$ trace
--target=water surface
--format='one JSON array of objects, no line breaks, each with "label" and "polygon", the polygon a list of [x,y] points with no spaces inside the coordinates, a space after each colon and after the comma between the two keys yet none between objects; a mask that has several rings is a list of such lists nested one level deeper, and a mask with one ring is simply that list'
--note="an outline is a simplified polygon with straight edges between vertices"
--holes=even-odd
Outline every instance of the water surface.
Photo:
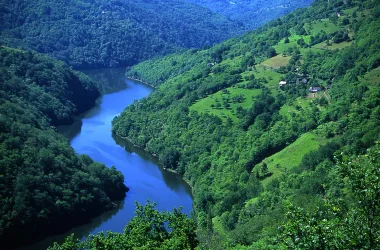
[{"label": "water surface", "polygon": [[111,122],[114,117],[122,112],[124,108],[137,100],[146,97],[153,89],[139,82],[128,80],[123,75],[125,69],[101,70],[88,71],[84,73],[103,79],[103,84],[109,84],[103,87],[104,96],[100,99],[97,106],[85,114],[76,122],[69,126],[63,126],[58,130],[69,138],[72,146],[78,154],[86,154],[96,161],[100,162],[109,167],[114,166],[125,175],[125,183],[130,189],[125,200],[121,201],[115,209],[106,212],[95,218],[89,223],[73,229],[67,233],[50,237],[32,246],[28,246],[24,249],[45,249],[55,241],[62,242],[64,237],[73,233],[80,238],[103,231],[109,231],[122,232],[125,226],[134,215],[136,201],[145,205],[147,199],[157,203],[156,208],[160,210],[168,210],[172,211],[174,207],[183,207],[183,212],[189,215],[192,209],[192,203],[191,188],[177,175],[163,170],[159,167],[155,158],[120,138],[112,138],[111,127]]}]

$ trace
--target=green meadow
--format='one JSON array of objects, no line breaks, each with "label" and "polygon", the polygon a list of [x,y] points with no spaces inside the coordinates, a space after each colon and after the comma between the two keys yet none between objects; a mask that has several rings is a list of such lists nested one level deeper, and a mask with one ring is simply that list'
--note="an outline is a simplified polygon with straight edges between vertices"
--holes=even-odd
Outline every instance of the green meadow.
[{"label": "green meadow", "polygon": [[[215,115],[219,117],[224,121],[229,117],[235,122],[238,120],[235,113],[236,107],[240,106],[245,109],[251,108],[255,98],[261,93],[261,89],[246,89],[235,87],[230,87],[209,96],[198,101],[191,106],[189,110],[194,110],[200,112],[202,112]],[[240,94],[245,99],[241,102],[233,102],[232,99],[235,96],[239,96]],[[230,107],[226,107],[224,103],[228,103]]]},{"label": "green meadow", "polygon": [[312,132],[304,134],[294,142],[289,145],[279,152],[269,157],[264,160],[254,168],[254,171],[259,168],[261,164],[266,163],[268,167],[268,171],[274,174],[267,178],[262,181],[263,185],[266,186],[271,180],[280,176],[280,175],[289,173],[289,171],[300,164],[304,155],[310,152],[317,150],[319,147],[327,142],[327,139],[319,137],[319,136]]}]

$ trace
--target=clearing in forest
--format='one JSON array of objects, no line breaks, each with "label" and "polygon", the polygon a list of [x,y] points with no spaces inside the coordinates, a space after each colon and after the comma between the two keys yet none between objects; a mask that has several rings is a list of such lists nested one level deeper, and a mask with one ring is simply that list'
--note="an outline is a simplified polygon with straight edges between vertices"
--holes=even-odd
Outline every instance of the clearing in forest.
[{"label": "clearing in forest", "polygon": [[262,181],[263,185],[265,186],[273,179],[278,177],[282,174],[287,173],[293,168],[298,166],[301,162],[303,157],[308,153],[316,150],[327,142],[328,139],[322,138],[313,132],[309,132],[304,134],[295,141],[289,145],[279,152],[267,158],[260,163],[256,165],[253,171],[258,171],[264,162],[268,166],[268,171],[274,173],[269,177]]},{"label": "clearing in forest", "polygon": [[291,57],[289,56],[277,55],[277,56],[270,58],[262,62],[261,65],[267,67],[274,69],[277,69],[283,66],[286,66],[288,63]]},{"label": "clearing in forest", "polygon": [[189,110],[194,110],[198,112],[211,114],[215,115],[219,117],[225,122],[229,116],[234,122],[238,120],[236,113],[236,108],[239,106],[245,109],[250,108],[253,104],[255,98],[261,93],[261,89],[248,89],[240,88],[235,86],[221,90],[198,101],[191,106]]}]

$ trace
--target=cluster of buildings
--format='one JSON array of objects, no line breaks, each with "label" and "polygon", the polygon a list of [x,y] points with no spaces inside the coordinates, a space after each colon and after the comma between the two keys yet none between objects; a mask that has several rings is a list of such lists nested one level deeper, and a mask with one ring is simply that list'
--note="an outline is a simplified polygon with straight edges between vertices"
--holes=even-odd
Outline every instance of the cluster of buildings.
[{"label": "cluster of buildings", "polygon": [[[279,88],[281,89],[285,87],[283,86],[296,85],[307,84],[309,80],[310,77],[306,75],[299,75],[298,77],[293,80],[286,82],[288,81],[283,80],[279,82]],[[317,86],[311,86],[309,89],[309,93],[315,93],[320,92],[323,90],[332,88],[330,83],[326,88]]]}]

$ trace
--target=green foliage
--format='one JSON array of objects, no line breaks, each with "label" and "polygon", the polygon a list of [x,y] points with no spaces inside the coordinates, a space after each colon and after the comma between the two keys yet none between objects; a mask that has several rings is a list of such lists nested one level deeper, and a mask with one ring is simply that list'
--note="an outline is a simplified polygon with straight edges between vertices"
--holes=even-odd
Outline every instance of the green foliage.
[{"label": "green foliage", "polygon": [[[358,155],[373,145],[380,135],[379,112],[378,49],[379,19],[372,14],[371,1],[330,1],[317,1],[308,9],[296,11],[255,31],[203,51],[189,51],[137,65],[130,72],[157,85],[158,89],[147,98],[132,105],[113,121],[113,132],[125,137],[163,159],[162,163],[182,174],[194,187],[194,202],[199,224],[198,232],[202,247],[209,248],[237,248],[241,247],[260,248],[295,247],[302,243],[304,248],[332,248],[336,245],[355,244],[355,248],[367,247],[365,240],[353,244],[349,239],[351,234],[339,229],[351,225],[346,219],[351,218],[356,223],[368,224],[366,218],[349,213],[354,194],[342,181],[342,176],[335,172],[333,154],[342,151],[349,155]],[[289,202],[302,209],[304,216],[299,219],[305,223],[314,223],[315,228],[302,228],[296,221],[288,226],[306,235],[296,242],[286,238],[290,245],[273,239],[280,234],[279,227],[288,223],[286,206]],[[328,18],[336,14],[338,4],[341,11],[360,6],[357,13],[364,18],[353,27],[351,22],[343,27],[340,21],[333,25]],[[326,43],[343,32],[356,42],[345,43],[337,50],[310,47],[321,42]],[[276,61],[280,55],[269,59],[271,47],[290,58],[277,69],[265,69],[263,65],[268,62],[280,64]],[[307,96],[310,86],[321,86],[321,92]],[[239,93],[246,98],[240,103],[232,103],[232,97]],[[328,194],[333,202],[325,203],[324,199]],[[279,89],[280,80],[284,80],[288,83]],[[334,206],[340,208],[338,212],[333,210]],[[284,43],[285,38],[289,38],[289,43]]]},{"label": "green foliage", "polygon": [[[2,69],[0,77],[2,83],[1,90],[5,91],[9,98],[19,97],[45,114],[51,120],[52,124],[64,124],[72,121],[73,115],[79,114],[87,110],[95,104],[95,100],[99,97],[99,92],[94,83],[87,77],[81,73],[72,71],[69,67],[62,62],[50,59],[45,56],[39,54],[28,52],[21,52],[0,47],[0,65]],[[83,96],[87,97],[85,100]]]},{"label": "green foliage", "polygon": [[134,66],[127,72],[126,76],[128,77],[146,82],[155,87],[164,82],[164,81],[172,76],[180,74],[187,71],[195,66],[200,66],[204,68],[211,67],[211,64],[207,65],[207,54],[204,54],[203,50],[189,50],[183,53],[177,54],[172,54],[167,56],[163,58],[158,58],[143,62],[138,64]]},{"label": "green foliage", "polygon": [[359,238],[357,242],[364,241],[361,245],[365,246],[370,249],[373,249],[380,244],[380,171],[379,167],[380,163],[380,147],[377,142],[376,146],[367,150],[367,154],[358,156],[358,157],[350,159],[345,158],[339,166],[339,170],[342,178],[346,178],[347,183],[358,201],[357,206],[354,211],[360,215],[356,215],[361,218],[357,221],[361,224],[356,224],[356,228],[363,232],[365,234],[355,236]]},{"label": "green foliage", "polygon": [[[189,109],[194,110],[198,112],[203,112],[214,115],[219,117],[223,120],[226,120],[228,117],[232,119],[232,121],[237,122],[239,114],[237,110],[238,107],[246,109],[250,107],[253,103],[257,96],[260,95],[261,91],[260,89],[231,88],[230,88],[226,88],[227,93],[220,91],[207,97],[200,100],[193,104]],[[225,104],[230,104],[227,108]],[[222,108],[222,102],[225,105]],[[214,105],[214,107],[211,106]]]},{"label": "green foliage", "polygon": [[195,223],[184,214],[181,213],[180,209],[174,209],[173,212],[159,212],[154,209],[155,204],[149,203],[144,206],[136,203],[136,215],[128,224],[125,228],[123,233],[116,233],[108,232],[90,236],[84,241],[75,240],[73,235],[67,237],[62,245],[55,244],[47,249],[54,250],[95,249],[148,249],[194,249],[198,244],[197,237],[195,231],[196,230]]},{"label": "green foliage", "polygon": [[104,165],[94,162],[87,156],[77,156],[64,137],[56,133],[54,125],[64,124],[73,120],[73,116],[82,112],[93,106],[99,93],[94,84],[89,78],[78,72],[73,71],[63,63],[35,53],[21,51],[0,47],[0,209],[0,245],[16,246],[40,239],[49,234],[62,232],[73,226],[84,222],[105,210],[113,207],[112,201],[124,198],[127,189],[124,184],[124,176],[114,168],[109,169]]},{"label": "green foliage", "polygon": [[312,214],[305,214],[301,208],[295,208],[291,206],[286,214],[288,222],[281,227],[282,236],[280,241],[285,249],[346,249],[352,247],[349,243],[350,240],[348,235],[341,229],[342,225],[339,221],[339,211],[341,210],[334,205],[327,203],[318,208],[318,211]]},{"label": "green foliage", "polygon": [[325,201],[312,212],[306,213],[300,208],[289,206],[287,214],[287,221],[281,228],[281,236],[279,240],[284,247],[292,249],[355,249],[359,248],[364,249],[375,249],[378,247],[380,238],[380,205],[379,201],[380,195],[379,180],[380,148],[378,144],[372,148],[368,149],[367,154],[350,159],[345,156],[343,160],[338,166],[338,171],[342,181],[352,190],[356,203],[345,207],[341,200],[335,200],[333,199]]},{"label": "green foliage", "polygon": [[285,66],[289,63],[290,57],[285,56],[281,55],[278,55],[268,59],[261,63],[261,65],[268,67],[272,69],[278,69],[283,66]]},{"label": "green foliage", "polygon": [[2,33],[0,37],[0,41],[6,45],[31,49],[41,53],[46,53],[77,67],[83,68],[128,66],[157,55],[164,55],[176,51],[180,48],[187,48],[209,46],[238,34],[245,30],[243,26],[200,6],[181,1],[170,0],[153,2],[140,0],[133,1],[105,0],[86,1],[72,0],[68,1],[60,0],[51,1],[48,5],[45,1],[16,0],[2,3],[1,8],[5,10],[0,12],[1,27]]},{"label": "green foliage", "polygon": [[205,0],[186,0],[186,1],[204,6],[208,8],[217,13],[224,15],[233,20],[237,20],[248,29],[252,29],[257,28],[269,21],[277,18],[297,8],[307,7],[312,1],[308,0],[295,1],[275,0],[271,1],[257,0],[252,1],[250,0],[219,1]]},{"label": "green foliage", "polygon": [[[158,89],[147,98],[136,102],[113,120],[113,132],[158,155],[161,165],[184,175],[194,188],[194,204],[201,247],[220,249],[230,248],[361,249],[375,249],[379,243],[379,197],[378,146],[373,146],[380,136],[379,39],[380,21],[379,8],[374,1],[317,0],[310,8],[293,12],[243,36],[203,50],[191,50],[146,62],[132,68],[126,75],[151,83]],[[65,219],[69,217],[78,223],[112,206],[111,200],[124,197],[125,189],[120,172],[93,162],[86,156],[77,157],[64,139],[57,135],[49,125],[69,122],[73,115],[91,106],[98,94],[90,80],[74,72],[62,64],[34,54],[3,48],[0,76],[4,83],[0,87],[0,129],[1,241],[18,242],[40,237],[58,223],[62,229],[71,226]],[[19,17],[3,18],[10,31],[1,36],[6,44],[16,42],[64,58],[78,67],[127,64],[161,53],[173,52],[175,47],[184,46],[182,38],[205,45],[209,32],[192,34],[186,27],[177,37],[185,16],[170,7],[179,5],[167,2],[151,7],[141,1],[124,3],[117,1],[99,1],[104,12],[87,3],[77,1],[40,8],[42,4],[14,5],[12,10],[23,14]],[[150,206],[138,206],[138,213],[122,234],[112,233],[100,234],[80,243],[71,236],[62,246],[54,245],[58,249],[94,248],[193,249],[197,244],[194,224],[177,210],[172,213],[159,213]],[[159,20],[152,14],[157,6],[170,13]],[[60,22],[66,24],[68,33],[50,24],[57,15]],[[321,86],[321,93],[307,95],[309,87]],[[200,20],[203,12],[194,14],[193,5],[186,13]],[[87,17],[76,11],[76,4],[88,9]],[[21,40],[21,24],[32,34]],[[268,62],[279,65],[278,69],[265,70],[264,65]],[[165,23],[163,33],[159,33],[152,23]],[[338,158],[338,168],[332,155],[343,151],[343,159]],[[288,56],[289,60],[280,62],[278,53]],[[133,28],[126,38],[123,33],[124,27]],[[279,80],[286,80],[288,84],[278,89]],[[91,97],[87,101],[79,98],[87,94]],[[50,25],[52,33],[47,32],[44,24]],[[235,25],[228,22],[227,32]],[[152,28],[140,30],[140,24]],[[149,18],[140,21],[141,14]],[[10,11],[2,13],[13,17]],[[119,46],[130,50],[118,50]]]}]

